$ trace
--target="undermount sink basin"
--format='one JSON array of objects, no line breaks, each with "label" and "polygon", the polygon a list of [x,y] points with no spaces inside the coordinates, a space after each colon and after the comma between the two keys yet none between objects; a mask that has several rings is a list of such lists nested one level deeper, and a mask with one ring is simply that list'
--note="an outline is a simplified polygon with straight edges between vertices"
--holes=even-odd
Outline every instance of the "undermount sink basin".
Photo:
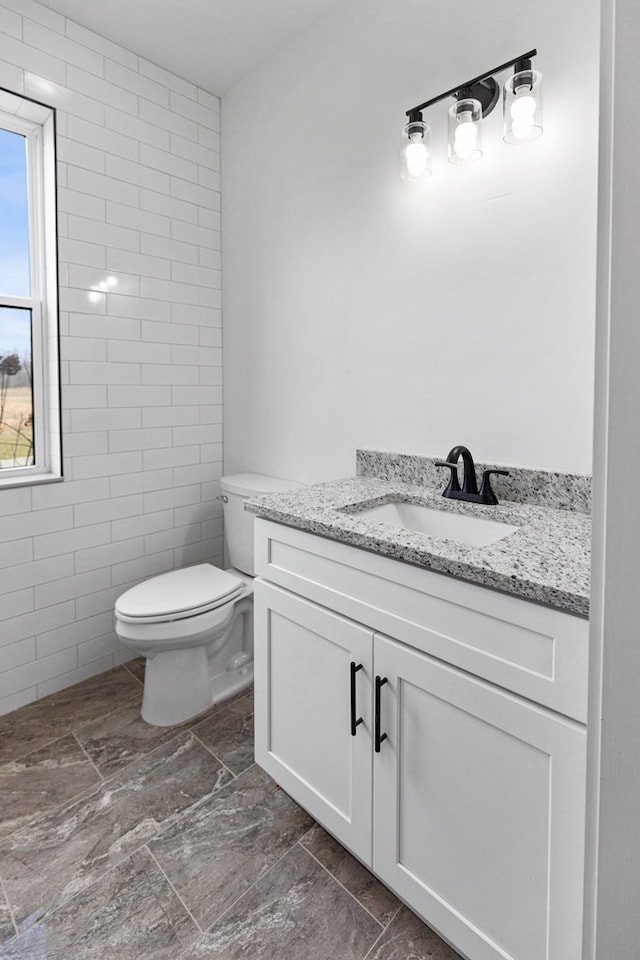
[{"label": "undermount sink basin", "polygon": [[378,522],[474,546],[485,546],[493,544],[516,531],[518,527],[496,521],[434,509],[417,504],[400,501],[386,503],[359,511],[355,516]]}]

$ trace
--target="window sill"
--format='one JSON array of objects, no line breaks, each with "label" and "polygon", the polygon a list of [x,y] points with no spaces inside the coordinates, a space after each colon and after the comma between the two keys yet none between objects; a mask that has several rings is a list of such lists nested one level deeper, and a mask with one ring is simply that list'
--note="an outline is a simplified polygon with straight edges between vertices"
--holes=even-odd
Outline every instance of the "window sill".
[{"label": "window sill", "polygon": [[20,476],[4,477],[0,474],[0,489],[8,489],[22,487],[28,485],[36,485],[40,484],[61,482],[65,479],[62,475],[49,472],[33,472],[35,473],[24,474]]}]

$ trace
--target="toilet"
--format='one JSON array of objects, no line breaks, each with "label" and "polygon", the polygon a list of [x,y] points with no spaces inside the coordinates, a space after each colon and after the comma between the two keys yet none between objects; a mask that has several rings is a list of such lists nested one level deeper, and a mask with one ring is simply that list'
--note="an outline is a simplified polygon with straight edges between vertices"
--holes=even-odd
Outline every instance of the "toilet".
[{"label": "toilet", "polygon": [[225,537],[231,568],[222,570],[206,562],[155,576],[129,589],[115,603],[116,633],[122,643],[135,653],[147,658],[141,716],[147,723],[158,726],[169,726],[182,723],[247,687],[253,681],[253,516],[244,510],[245,499],[263,494],[286,491],[302,486],[298,482],[246,473],[221,478]]}]

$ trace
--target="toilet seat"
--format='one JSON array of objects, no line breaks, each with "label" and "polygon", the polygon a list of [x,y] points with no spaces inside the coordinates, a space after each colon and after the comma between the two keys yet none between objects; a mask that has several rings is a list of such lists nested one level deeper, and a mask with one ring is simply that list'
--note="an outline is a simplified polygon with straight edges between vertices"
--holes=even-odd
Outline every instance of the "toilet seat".
[{"label": "toilet seat", "polygon": [[204,563],[158,575],[131,588],[118,598],[115,609],[117,619],[124,622],[141,624],[169,622],[198,616],[230,603],[239,596],[245,585],[241,579],[210,564]]}]

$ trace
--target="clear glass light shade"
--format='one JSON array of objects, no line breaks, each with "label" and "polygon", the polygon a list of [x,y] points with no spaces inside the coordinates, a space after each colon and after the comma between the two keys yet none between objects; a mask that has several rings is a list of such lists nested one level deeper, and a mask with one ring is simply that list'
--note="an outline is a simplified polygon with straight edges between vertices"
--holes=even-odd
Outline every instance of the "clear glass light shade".
[{"label": "clear glass light shade", "polygon": [[482,157],[482,131],[481,127],[482,113],[482,107],[480,101],[476,99],[461,99],[449,111],[449,126],[448,157],[450,162],[460,164],[472,163]]},{"label": "clear glass light shade", "polygon": [[505,82],[503,94],[504,140],[511,144],[522,144],[536,139],[543,133],[542,110],[542,93],[541,88],[542,76],[538,71],[526,70],[515,74]]},{"label": "clear glass light shade", "polygon": [[420,121],[411,121],[404,126],[402,136],[402,142],[400,154],[401,170],[401,177],[408,181],[417,181],[422,180],[430,176],[432,172],[431,132],[427,123]]}]

